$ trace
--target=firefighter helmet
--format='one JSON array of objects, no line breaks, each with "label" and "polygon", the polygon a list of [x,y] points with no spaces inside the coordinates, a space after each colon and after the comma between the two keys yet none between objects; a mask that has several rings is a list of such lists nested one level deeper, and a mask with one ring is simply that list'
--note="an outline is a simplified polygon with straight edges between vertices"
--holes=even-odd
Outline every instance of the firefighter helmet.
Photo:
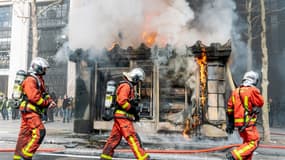
[{"label": "firefighter helmet", "polygon": [[245,73],[242,80],[242,85],[245,86],[255,86],[257,85],[259,80],[259,76],[257,72],[251,71],[249,71]]},{"label": "firefighter helmet", "polygon": [[145,78],[145,73],[143,69],[141,68],[135,68],[133,69],[129,72],[123,72],[123,74],[126,78],[127,80],[131,82],[136,84],[137,83],[140,81],[143,81]]},{"label": "firefighter helmet", "polygon": [[46,71],[47,68],[49,68],[49,64],[48,61],[43,58],[39,57],[36,57],[36,58],[32,60],[30,67],[29,72],[40,75],[44,75]]}]

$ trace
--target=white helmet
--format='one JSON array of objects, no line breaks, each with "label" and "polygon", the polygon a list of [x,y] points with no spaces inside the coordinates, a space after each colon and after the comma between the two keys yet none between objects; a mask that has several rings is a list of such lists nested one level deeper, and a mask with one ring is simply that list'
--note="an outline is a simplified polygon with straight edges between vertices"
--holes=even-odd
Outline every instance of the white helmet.
[{"label": "white helmet", "polygon": [[245,86],[256,86],[259,80],[259,76],[257,72],[251,71],[249,71],[245,73],[242,80],[242,84],[240,85]]},{"label": "white helmet", "polygon": [[143,69],[141,68],[135,68],[133,69],[129,72],[123,72],[123,74],[127,79],[129,81],[133,83],[138,83],[138,81],[143,81],[145,78],[145,73]]},{"label": "white helmet", "polygon": [[36,57],[36,58],[32,60],[30,67],[29,72],[40,75],[44,75],[46,71],[47,68],[49,68],[49,64],[48,61],[43,58],[39,57]]}]

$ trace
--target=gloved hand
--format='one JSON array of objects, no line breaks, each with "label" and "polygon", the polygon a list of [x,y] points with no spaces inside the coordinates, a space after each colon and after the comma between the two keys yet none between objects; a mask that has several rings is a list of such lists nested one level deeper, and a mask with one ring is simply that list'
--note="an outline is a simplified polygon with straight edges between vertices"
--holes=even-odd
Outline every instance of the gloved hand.
[{"label": "gloved hand", "polygon": [[139,102],[139,99],[131,99],[130,102],[131,106],[134,107],[138,106]]},{"label": "gloved hand", "polygon": [[140,117],[139,114],[134,114],[135,118],[136,119],[133,121],[138,122],[140,121]]},{"label": "gloved hand", "polygon": [[139,114],[140,110],[139,106],[134,107],[136,106],[131,106],[131,107],[128,111],[128,113],[133,114],[135,118],[134,121],[137,122],[140,120]]},{"label": "gloved hand", "polygon": [[128,111],[128,113],[134,114],[134,115],[139,113],[140,111],[139,107],[137,106],[131,106],[131,107]]},{"label": "gloved hand", "polygon": [[235,126],[234,128],[234,115],[227,115],[228,120],[227,124],[226,131],[228,134],[232,134],[234,130]]},{"label": "gloved hand", "polygon": [[261,107],[253,107],[252,110],[252,114],[256,114],[256,115],[260,113],[261,111]]},{"label": "gloved hand", "polygon": [[226,132],[229,134],[233,134],[234,128],[234,126],[232,125],[227,125]]}]

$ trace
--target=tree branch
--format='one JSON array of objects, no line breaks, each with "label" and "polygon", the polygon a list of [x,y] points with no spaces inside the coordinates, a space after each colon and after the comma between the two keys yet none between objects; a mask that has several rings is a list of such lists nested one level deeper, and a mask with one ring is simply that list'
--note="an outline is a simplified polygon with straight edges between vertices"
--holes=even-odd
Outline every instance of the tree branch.
[{"label": "tree branch", "polygon": [[41,10],[37,12],[39,13],[36,15],[40,15],[50,8],[54,6],[62,3],[64,1],[62,0],[57,0],[53,2]]}]

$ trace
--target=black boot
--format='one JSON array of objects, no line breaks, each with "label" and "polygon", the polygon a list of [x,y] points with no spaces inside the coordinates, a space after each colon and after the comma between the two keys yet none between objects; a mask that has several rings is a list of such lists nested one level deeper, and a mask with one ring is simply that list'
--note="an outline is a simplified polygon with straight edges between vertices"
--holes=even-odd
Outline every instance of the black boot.
[{"label": "black boot", "polygon": [[232,152],[228,152],[226,155],[226,159],[224,160],[235,160],[235,159],[231,153]]}]

